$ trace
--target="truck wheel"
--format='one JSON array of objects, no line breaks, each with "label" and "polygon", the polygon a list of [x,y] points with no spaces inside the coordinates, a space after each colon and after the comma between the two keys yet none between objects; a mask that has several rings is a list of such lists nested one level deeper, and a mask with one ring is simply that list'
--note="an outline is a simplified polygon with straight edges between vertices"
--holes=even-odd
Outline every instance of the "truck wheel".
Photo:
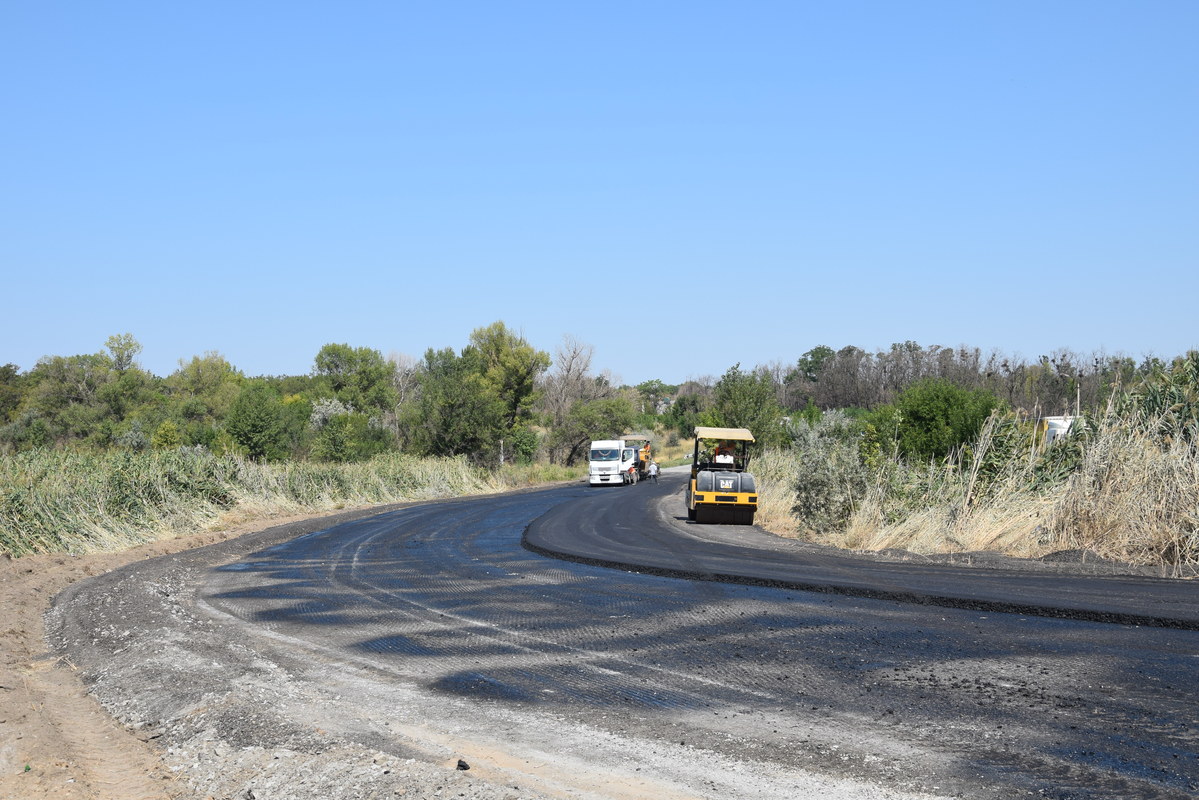
[{"label": "truck wheel", "polygon": [[692,508],[688,508],[687,515],[689,520],[693,521],[696,520],[696,509]]}]

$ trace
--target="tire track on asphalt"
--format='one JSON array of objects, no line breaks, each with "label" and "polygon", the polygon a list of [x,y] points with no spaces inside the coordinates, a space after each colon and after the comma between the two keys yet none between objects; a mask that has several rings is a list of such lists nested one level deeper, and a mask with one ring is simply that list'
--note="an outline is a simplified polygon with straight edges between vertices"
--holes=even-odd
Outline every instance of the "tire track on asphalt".
[{"label": "tire track on asphalt", "polygon": [[[614,649],[577,646],[524,627],[521,618],[531,610],[527,595],[552,590],[559,595],[580,592],[578,603],[600,618],[571,629],[575,641],[606,642],[605,627],[629,599],[625,594],[604,593],[576,576],[537,559],[535,574],[528,563],[496,568],[491,560],[501,551],[487,540],[497,536],[507,539],[510,557],[521,554],[511,549],[528,512],[511,521],[489,510],[487,519],[478,519],[464,506],[428,506],[347,525],[330,544],[327,557],[304,556],[298,572],[290,565],[275,572],[313,584],[312,596],[283,613],[237,602],[237,585],[225,587],[218,602],[209,596],[208,606],[248,621],[264,621],[277,629],[280,619],[294,616],[300,628],[324,632],[332,619],[343,624],[330,635],[342,646],[383,656],[436,655],[463,686],[482,694],[526,694],[488,676],[501,671],[549,691],[570,695],[583,703],[602,704],[619,695],[635,705],[660,708],[691,707],[707,703],[713,690],[744,703],[778,699],[735,682],[613,653]],[[421,530],[422,565],[433,561],[446,564],[437,574],[418,574],[400,569],[384,574],[379,565],[403,563],[414,542],[396,534],[396,519]],[[254,597],[275,595],[271,589],[262,591],[258,571],[273,571],[266,558],[235,571],[253,576],[246,583]],[[489,603],[482,618],[477,607],[481,583],[509,583],[498,603]],[[370,607],[377,613],[356,613],[351,621],[346,609]],[[320,540],[314,533],[298,543],[308,548]],[[561,613],[552,600],[542,610]],[[677,685],[681,681],[701,688],[689,691]],[[280,556],[288,549],[282,545],[272,549]],[[672,688],[644,689],[672,682]]]}]

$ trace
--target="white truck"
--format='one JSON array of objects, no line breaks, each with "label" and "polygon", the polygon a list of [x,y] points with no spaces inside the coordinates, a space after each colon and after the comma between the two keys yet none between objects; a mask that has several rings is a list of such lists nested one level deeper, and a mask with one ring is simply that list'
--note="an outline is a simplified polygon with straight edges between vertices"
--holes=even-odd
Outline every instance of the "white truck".
[{"label": "white truck", "polygon": [[644,477],[649,458],[649,440],[614,439],[591,441],[589,461],[589,484],[593,486],[637,483],[640,478]]}]

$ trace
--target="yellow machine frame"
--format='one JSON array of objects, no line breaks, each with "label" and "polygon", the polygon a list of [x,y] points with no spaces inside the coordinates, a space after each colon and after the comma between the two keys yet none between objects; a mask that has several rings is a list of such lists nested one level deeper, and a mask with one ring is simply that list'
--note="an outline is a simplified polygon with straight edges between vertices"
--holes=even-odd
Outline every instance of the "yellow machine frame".
[{"label": "yellow machine frame", "polygon": [[[751,525],[758,505],[758,494],[753,477],[748,471],[748,445],[754,442],[753,434],[745,428],[721,428],[701,426],[695,428],[695,444],[686,499],[689,519],[700,523],[719,522]],[[720,445],[731,445],[733,450],[731,463],[716,463],[714,456],[703,457]],[[704,446],[705,441],[713,444]]]}]

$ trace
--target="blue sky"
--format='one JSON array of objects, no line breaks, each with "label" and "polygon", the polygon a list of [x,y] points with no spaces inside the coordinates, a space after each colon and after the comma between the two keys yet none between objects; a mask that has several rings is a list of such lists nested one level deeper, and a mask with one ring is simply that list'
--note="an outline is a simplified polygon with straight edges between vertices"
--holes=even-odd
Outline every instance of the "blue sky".
[{"label": "blue sky", "polygon": [[471,331],[500,319],[551,353],[566,334],[595,347],[594,363],[630,383],[721,375],[729,366],[791,361],[818,344],[884,349],[899,341],[993,349],[1030,359],[1054,349],[1169,357],[1199,346],[1199,2],[638,2],[66,3],[0,3],[0,150],[4,155],[0,195],[0,360],[29,370],[41,356],[97,352],[111,333],[132,332],[143,345],[142,366],[163,376],[194,355],[216,349],[247,374],[303,374],[322,345],[333,341],[420,356],[427,347],[463,347]]}]

